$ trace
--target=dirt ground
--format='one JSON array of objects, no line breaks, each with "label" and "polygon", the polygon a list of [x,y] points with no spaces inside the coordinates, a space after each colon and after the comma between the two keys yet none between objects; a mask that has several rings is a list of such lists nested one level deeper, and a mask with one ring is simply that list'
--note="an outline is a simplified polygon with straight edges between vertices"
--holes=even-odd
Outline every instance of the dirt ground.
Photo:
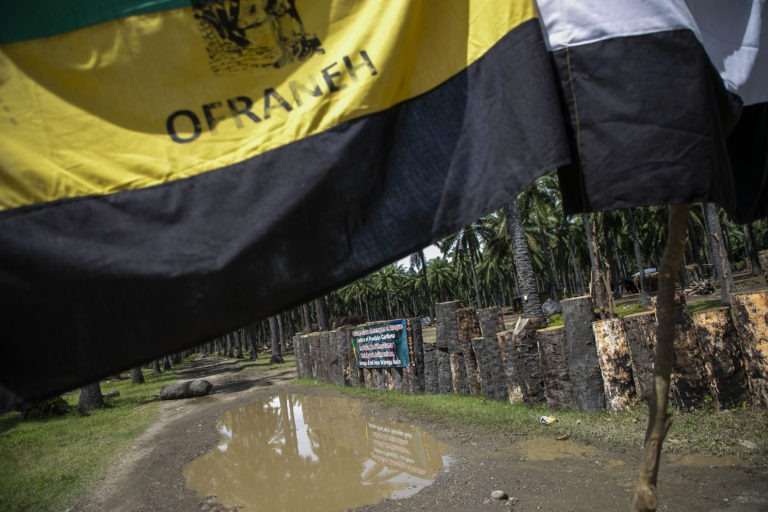
[{"label": "dirt ground", "polygon": [[[502,510],[525,511],[601,511],[628,510],[636,475],[639,452],[606,451],[587,446],[563,458],[530,455],[523,447],[544,440],[508,433],[489,434],[471,427],[420,421],[407,416],[397,409],[381,409],[374,403],[367,407],[366,413],[379,419],[415,424],[454,448],[455,463],[430,486],[407,500],[390,500],[356,509],[360,511],[485,511]],[[282,393],[337,395],[335,391],[325,388],[300,388],[290,382],[295,377],[294,370],[284,369],[267,373],[260,369],[238,371],[238,363],[200,358],[184,371],[181,378],[205,377],[216,385],[211,395],[195,399],[160,402],[160,419],[117,458],[70,511],[206,511],[227,509],[186,488],[182,471],[187,464],[212,449],[221,440],[215,422],[226,410]],[[659,511],[768,511],[768,468],[745,465],[723,466],[715,460],[688,460],[664,456],[660,472]],[[501,501],[490,499],[491,492],[498,489],[506,493],[513,499]],[[312,511],[312,496],[296,496],[296,500],[306,500],[306,510]]]}]

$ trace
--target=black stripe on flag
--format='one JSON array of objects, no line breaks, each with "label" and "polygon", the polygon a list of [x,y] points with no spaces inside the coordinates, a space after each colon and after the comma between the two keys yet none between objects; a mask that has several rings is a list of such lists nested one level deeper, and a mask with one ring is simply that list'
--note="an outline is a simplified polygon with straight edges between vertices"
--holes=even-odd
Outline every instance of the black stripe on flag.
[{"label": "black stripe on flag", "polygon": [[3,317],[4,356],[0,359],[1,386],[27,400],[71,389],[120,370],[207,340],[239,326],[281,311],[337,287],[448,234],[509,201],[536,177],[570,161],[551,65],[536,19],[511,31],[479,61],[430,92],[380,113],[359,119],[232,166],[157,187],[17,209],[0,214],[0,307]]}]

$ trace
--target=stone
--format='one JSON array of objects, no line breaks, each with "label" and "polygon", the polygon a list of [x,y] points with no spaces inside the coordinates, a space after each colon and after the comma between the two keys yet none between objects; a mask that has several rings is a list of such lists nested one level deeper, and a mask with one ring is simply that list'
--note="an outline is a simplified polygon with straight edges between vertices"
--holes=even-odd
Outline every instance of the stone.
[{"label": "stone", "polygon": [[213,387],[212,382],[202,379],[194,379],[196,380],[185,381],[163,386],[160,391],[160,399],[165,400],[188,398],[208,395]]},{"label": "stone", "polygon": [[120,392],[118,390],[114,390],[106,393],[102,396],[105,398],[111,398],[120,396]]},{"label": "stone", "polygon": [[508,496],[507,494],[500,490],[494,490],[491,494],[492,499],[501,500],[505,500],[509,497]]},{"label": "stone", "polygon": [[742,439],[739,439],[738,441],[740,445],[746,448],[751,451],[756,451],[759,449],[758,448],[757,444],[751,441]]},{"label": "stone", "polygon": [[560,302],[552,300],[553,299],[549,298],[542,304],[542,309],[545,315],[549,317],[559,313],[563,310],[562,309]]}]

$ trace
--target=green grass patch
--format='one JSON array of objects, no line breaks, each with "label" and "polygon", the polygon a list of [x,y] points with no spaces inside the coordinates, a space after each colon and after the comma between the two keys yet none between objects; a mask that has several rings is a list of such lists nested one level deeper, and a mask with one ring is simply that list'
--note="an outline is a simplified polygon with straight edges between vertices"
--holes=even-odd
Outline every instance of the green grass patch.
[{"label": "green grass patch", "polygon": [[547,327],[563,326],[564,322],[563,317],[561,313],[558,313],[549,318],[547,323]]},{"label": "green grass patch", "polygon": [[130,379],[101,383],[102,393],[118,390],[121,396],[106,400],[107,408],[80,415],[75,409],[79,396],[78,391],[64,395],[64,399],[74,408],[66,415],[39,420],[21,421],[18,411],[0,416],[0,510],[27,511],[60,510],[85,490],[85,486],[123,446],[132,441],[157,419],[160,387],[178,380],[173,369],[153,377],[151,370],[144,370],[146,382],[139,385],[132,384]]},{"label": "green grass patch", "polygon": [[[356,388],[340,387],[302,379],[295,382],[302,386],[321,386],[333,388],[350,397],[376,402],[384,407],[398,407],[410,415],[427,420],[475,426],[485,429],[534,435],[555,436],[567,434],[573,439],[600,446],[622,449],[638,449],[642,447],[648,416],[647,406],[642,402],[628,410],[617,413],[585,413],[574,411],[550,412],[545,406],[529,407],[522,404],[510,404],[473,397],[449,395],[413,395],[397,392],[382,392]],[[754,454],[738,442],[744,440],[755,442],[759,449],[758,455],[765,463],[768,446],[768,410],[744,408],[722,412],[715,412],[708,406],[690,413],[673,413],[673,423],[664,446],[665,453],[692,453],[704,455],[727,455],[748,456]],[[539,422],[542,415],[554,416],[559,420],[548,427]]]},{"label": "green grass patch", "polygon": [[720,299],[708,299],[710,300],[699,301],[688,304],[689,313],[692,313],[708,309],[720,307],[722,304]]}]

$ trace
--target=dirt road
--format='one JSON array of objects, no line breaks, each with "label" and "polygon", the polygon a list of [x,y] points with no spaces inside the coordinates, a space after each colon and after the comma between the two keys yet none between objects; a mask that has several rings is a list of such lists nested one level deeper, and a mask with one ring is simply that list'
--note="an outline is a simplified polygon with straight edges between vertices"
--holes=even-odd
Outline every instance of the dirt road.
[{"label": "dirt road", "polygon": [[[606,451],[572,442],[480,430],[466,426],[416,420],[395,409],[381,409],[373,403],[367,406],[366,413],[381,419],[415,424],[454,448],[455,464],[431,485],[411,498],[381,503],[356,509],[362,511],[482,511],[503,510],[526,511],[599,511],[628,510],[635,479],[639,452]],[[181,379],[205,377],[216,385],[211,395],[195,399],[161,402],[159,421],[124,451],[72,510],[77,511],[204,511],[228,509],[187,489],[182,471],[186,465],[215,447],[221,436],[216,430],[216,421],[226,410],[282,393],[336,395],[334,391],[324,388],[298,387],[290,382],[295,372],[286,369],[266,372],[262,369],[240,371],[238,363],[200,358],[182,372]],[[768,468],[724,465],[735,461],[713,459],[664,457],[660,475],[660,510],[681,511],[768,511]],[[513,499],[501,501],[490,499],[491,492],[498,489],[506,493]],[[307,511],[313,511],[311,496],[296,495],[296,500],[305,501]]]}]

